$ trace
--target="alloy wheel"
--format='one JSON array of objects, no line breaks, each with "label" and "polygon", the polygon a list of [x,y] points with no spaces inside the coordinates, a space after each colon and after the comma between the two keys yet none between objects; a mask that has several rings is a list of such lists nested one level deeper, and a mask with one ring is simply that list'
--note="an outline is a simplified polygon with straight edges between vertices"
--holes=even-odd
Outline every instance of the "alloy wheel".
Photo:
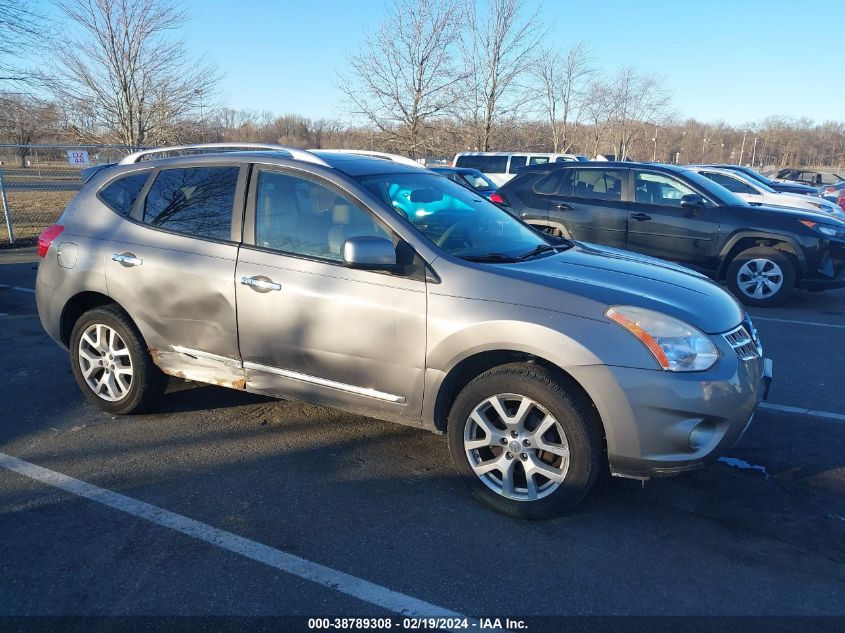
[{"label": "alloy wheel", "polygon": [[525,396],[506,393],[488,397],[475,407],[466,422],[464,430],[464,449],[471,468],[486,486],[505,498],[521,501],[535,501],[552,494],[564,482],[570,463],[569,444],[561,424],[550,412],[537,402]]},{"label": "alloy wheel", "polygon": [[133,377],[133,370],[130,352],[120,334],[114,329],[101,323],[94,323],[86,329],[79,340],[78,353],[79,364],[82,375],[89,388],[101,399],[114,403],[124,398],[130,390]]}]

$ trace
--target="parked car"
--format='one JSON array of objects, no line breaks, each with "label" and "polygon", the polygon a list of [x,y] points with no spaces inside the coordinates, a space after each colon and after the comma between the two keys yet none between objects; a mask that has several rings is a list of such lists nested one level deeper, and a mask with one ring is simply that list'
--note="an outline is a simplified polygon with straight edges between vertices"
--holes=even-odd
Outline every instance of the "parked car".
[{"label": "parked car", "polygon": [[702,165],[692,165],[692,167],[712,167],[731,170],[739,172],[779,192],[797,193],[812,196],[818,196],[818,188],[803,184],[787,182],[777,182],[767,178],[752,168],[741,165],[717,164],[706,164]]},{"label": "parked car", "polygon": [[695,269],[716,280],[724,280],[735,295],[748,305],[769,306],[782,302],[796,287],[811,290],[845,287],[845,223],[831,216],[802,210],[750,205],[723,187],[692,170],[677,166],[629,162],[544,165],[530,169],[496,191],[502,203],[515,215],[542,230],[573,239],[626,249],[673,261]]},{"label": "parked car", "polygon": [[444,433],[457,471],[475,495],[498,510],[525,517],[544,518],[575,505],[591,488],[604,462],[615,475],[640,479],[698,468],[725,454],[742,435],[772,377],[752,322],[737,301],[703,276],[673,264],[612,249],[547,238],[477,194],[427,170],[375,158],[268,146],[265,151],[214,153],[212,144],[200,155],[152,159],[148,149],[94,173],[57,221],[40,235],[36,297],[41,323],[52,338],[69,350],[72,372],[86,398],[108,412],[126,415],[159,401],[167,374],[244,391],[317,403]]},{"label": "parked car", "polygon": [[845,180],[845,177],[833,172],[827,171],[822,171],[798,169],[783,169],[778,171],[772,180],[779,182],[793,182],[812,186],[817,188],[826,185],[831,185]]},{"label": "parked car", "polygon": [[830,202],[837,203],[841,192],[845,189],[845,181],[830,185],[823,186],[819,190],[819,196]]},{"label": "parked car", "polygon": [[493,195],[498,186],[488,177],[476,169],[455,167],[435,167],[430,170],[441,175],[476,192],[488,199]]},{"label": "parked car", "polygon": [[761,183],[750,178],[739,172],[724,169],[700,167],[692,167],[691,170],[703,175],[729,190],[748,203],[755,205],[765,205],[771,207],[788,207],[829,214],[841,220],[845,220],[845,214],[839,206],[835,203],[820,197],[784,192],[778,192]]},{"label": "parked car", "polygon": [[499,187],[512,178],[519,169],[530,165],[563,162],[588,161],[585,156],[570,154],[541,153],[501,152],[469,152],[465,153],[458,153],[453,160],[452,167],[462,167],[476,169],[490,178]]}]

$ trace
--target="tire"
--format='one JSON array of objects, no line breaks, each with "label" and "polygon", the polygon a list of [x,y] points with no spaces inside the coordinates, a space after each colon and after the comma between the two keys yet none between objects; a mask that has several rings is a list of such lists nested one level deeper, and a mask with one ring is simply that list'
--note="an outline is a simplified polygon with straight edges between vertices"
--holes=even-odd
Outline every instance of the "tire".
[{"label": "tire", "polygon": [[128,414],[145,410],[162,395],[167,383],[167,378],[154,363],[138,329],[125,312],[117,306],[112,305],[93,309],[83,314],[75,323],[70,338],[71,363],[74,376],[88,401],[109,413],[118,414]]},{"label": "tire", "polygon": [[765,307],[779,305],[790,296],[795,287],[797,272],[793,261],[783,252],[772,248],[762,247],[754,247],[741,252],[731,262],[727,271],[727,284],[732,293],[746,305]]},{"label": "tire", "polygon": [[[599,473],[602,452],[591,407],[583,397],[552,372],[532,364],[514,363],[491,369],[471,381],[457,396],[450,411],[447,432],[450,455],[459,474],[474,496],[495,510],[516,517],[531,519],[547,519],[561,514],[575,507],[593,486]],[[487,470],[494,461],[499,466],[479,475],[475,469]],[[500,410],[510,417],[508,422],[499,414]],[[510,486],[506,480],[505,470],[510,472]],[[546,477],[545,472],[554,473],[554,477]]]}]

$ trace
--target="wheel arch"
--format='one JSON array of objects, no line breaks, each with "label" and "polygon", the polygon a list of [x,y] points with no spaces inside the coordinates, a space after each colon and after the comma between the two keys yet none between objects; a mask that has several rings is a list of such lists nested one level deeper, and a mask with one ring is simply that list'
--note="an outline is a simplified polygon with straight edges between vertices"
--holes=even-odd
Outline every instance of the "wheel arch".
[{"label": "wheel arch", "polygon": [[717,279],[722,280],[726,278],[727,271],[734,258],[741,252],[750,248],[761,247],[769,247],[783,252],[794,261],[796,269],[796,275],[799,279],[807,267],[806,259],[801,248],[793,238],[780,234],[764,232],[741,232],[734,235],[727,241],[720,254],[721,265],[718,272]]},{"label": "wheel arch", "polygon": [[94,291],[83,291],[71,297],[65,304],[62,310],[60,321],[60,337],[63,344],[69,348],[71,334],[75,324],[82,315],[92,309],[109,305],[114,305],[126,312],[114,299],[103,293]]},{"label": "wheel arch", "polygon": [[539,366],[554,374],[560,381],[579,395],[587,405],[591,413],[591,420],[602,443],[602,448],[606,451],[606,433],[600,413],[588,391],[566,370],[550,360],[534,353],[513,349],[495,349],[473,353],[453,365],[439,384],[434,400],[433,417],[434,424],[438,431],[445,432],[448,425],[448,416],[452,403],[463,388],[476,377],[493,368],[516,362]]}]

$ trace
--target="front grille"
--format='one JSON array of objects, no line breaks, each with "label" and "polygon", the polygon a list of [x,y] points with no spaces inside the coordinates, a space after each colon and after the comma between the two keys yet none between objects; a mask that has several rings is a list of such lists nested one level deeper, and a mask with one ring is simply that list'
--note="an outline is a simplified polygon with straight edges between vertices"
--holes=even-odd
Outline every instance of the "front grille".
[{"label": "front grille", "polygon": [[[742,324],[733,330],[723,335],[727,342],[735,351],[738,357],[744,361],[749,361],[761,356],[757,343],[754,339],[749,331],[747,324]],[[754,331],[753,326],[750,326],[750,331]]]}]

